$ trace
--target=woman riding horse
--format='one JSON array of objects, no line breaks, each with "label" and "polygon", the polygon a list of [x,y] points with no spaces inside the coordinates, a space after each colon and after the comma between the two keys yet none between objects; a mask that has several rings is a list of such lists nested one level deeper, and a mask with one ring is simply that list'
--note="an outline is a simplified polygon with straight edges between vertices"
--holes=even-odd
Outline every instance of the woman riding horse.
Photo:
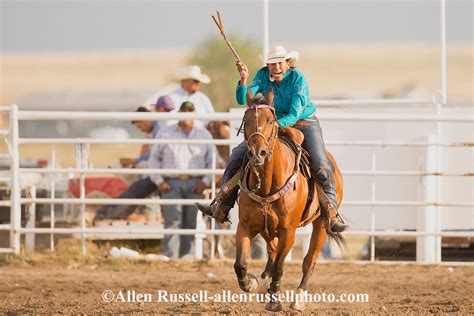
[{"label": "woman riding horse", "polygon": [[[238,104],[246,105],[246,95],[249,88],[254,96],[259,92],[266,97],[270,88],[274,93],[274,105],[279,125],[283,128],[291,126],[300,130],[304,135],[304,141],[302,147],[310,153],[312,173],[321,185],[330,202],[327,206],[322,205],[322,217],[325,221],[326,230],[337,233],[344,231],[349,226],[338,219],[336,193],[332,167],[327,155],[319,122],[315,115],[316,107],[309,97],[308,86],[303,74],[295,68],[295,64],[300,54],[294,51],[288,53],[283,46],[276,46],[271,49],[265,62],[266,66],[261,68],[256,74],[250,85],[247,88],[248,68],[242,63],[237,61],[236,65],[241,77],[236,90],[236,97]],[[227,168],[224,173],[222,191],[226,194],[221,194],[208,206],[197,204],[198,208],[205,214],[210,216],[222,223],[228,220],[229,211],[234,205],[238,195],[238,188],[231,185],[231,190],[227,190],[226,185],[231,178],[238,172],[248,151],[246,143],[243,142],[233,149]],[[305,123],[296,125],[297,121],[305,120]],[[261,151],[262,156],[270,154]]]}]

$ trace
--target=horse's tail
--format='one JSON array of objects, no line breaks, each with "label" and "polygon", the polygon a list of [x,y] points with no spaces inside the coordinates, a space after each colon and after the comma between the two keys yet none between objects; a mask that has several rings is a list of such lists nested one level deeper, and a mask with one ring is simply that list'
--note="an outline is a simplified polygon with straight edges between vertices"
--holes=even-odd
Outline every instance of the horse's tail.
[{"label": "horse's tail", "polygon": [[347,245],[346,239],[343,237],[341,233],[329,232],[327,232],[328,238],[329,236],[329,241],[333,240],[337,245],[342,255],[346,254],[348,250]]}]

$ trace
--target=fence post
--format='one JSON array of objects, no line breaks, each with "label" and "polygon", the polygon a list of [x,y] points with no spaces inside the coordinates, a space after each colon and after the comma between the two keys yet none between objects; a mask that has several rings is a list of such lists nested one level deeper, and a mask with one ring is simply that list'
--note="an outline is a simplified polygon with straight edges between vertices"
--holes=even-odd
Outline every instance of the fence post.
[{"label": "fence post", "polygon": [[[371,212],[371,230],[372,234],[376,233],[375,232],[376,224],[375,225],[376,220],[375,207],[373,204],[370,208]],[[376,182],[375,175],[372,175],[371,180],[371,201],[374,202],[376,201]],[[369,237],[371,238],[370,239],[371,244],[370,251],[370,262],[375,262],[375,236],[373,235]],[[376,149],[374,146],[372,149],[372,172],[376,172],[377,165],[376,154]]]},{"label": "fence post", "polygon": [[[213,260],[215,256],[216,241],[216,237],[215,235],[211,235],[210,246],[210,254],[209,256],[210,260]],[[212,169],[214,172],[217,168],[217,152],[216,154],[217,147],[213,145],[212,148]],[[211,199],[214,199],[216,194],[216,174],[212,175],[211,190]],[[210,218],[210,228],[211,230],[215,230],[216,223],[214,218]],[[202,214],[199,214],[201,217],[202,218]]]},{"label": "fence post", "polygon": [[11,199],[10,218],[11,222],[10,239],[10,247],[14,249],[15,254],[20,254],[20,238],[21,218],[21,214],[20,193],[21,189],[19,179],[19,157],[18,140],[19,136],[18,119],[18,106],[14,103],[11,107],[10,120],[12,159],[10,167],[11,171]]},{"label": "fence post", "polygon": [[206,225],[203,218],[201,214],[198,214],[196,226],[196,230],[201,231],[195,234],[195,259],[200,260],[202,260],[204,255],[203,253],[203,249],[204,245],[203,240],[204,239],[206,235],[205,236]]},{"label": "fence post", "polygon": [[[25,217],[26,222],[25,226],[28,228],[35,228],[36,226],[36,203],[34,202],[29,204],[25,207]],[[29,233],[25,234],[25,249],[28,251],[34,251],[35,249],[35,241],[36,233],[32,232],[34,233]],[[37,186],[33,185],[30,188],[30,195],[33,200],[37,197],[37,192],[36,187]]]},{"label": "fence post", "polygon": [[[81,143],[76,145],[75,150],[76,148],[76,167],[81,169],[85,169],[89,168],[89,151],[88,144]],[[85,174],[80,172],[80,179],[79,177],[80,185],[80,199],[86,199],[85,184]],[[85,215],[86,211],[86,207],[84,203],[81,203],[80,208],[80,220],[81,228],[84,229],[86,228],[86,220]],[[82,252],[84,256],[87,252],[86,241],[86,234],[82,232],[81,237]]]},{"label": "fence post", "polygon": [[[54,203],[51,203],[50,208],[50,228],[54,230],[55,224],[55,207]],[[51,168],[55,169],[56,165],[56,146],[54,143],[52,146],[51,161],[50,169]],[[56,175],[52,175],[54,176],[51,179],[51,198],[54,199],[55,197],[55,189],[56,191],[55,183]],[[54,233],[50,233],[50,251],[53,252],[54,250]]]},{"label": "fence post", "polygon": [[[416,238],[416,258],[417,262],[430,263],[436,263],[436,236],[420,236]],[[435,206],[427,206],[419,209],[417,219],[417,231],[435,233],[438,225],[438,208]],[[425,176],[423,181],[424,187],[424,201],[434,202],[437,201],[437,188],[439,179],[435,176]],[[428,146],[426,151],[425,164],[425,170],[428,172],[432,172],[437,171],[438,162],[437,160],[438,156],[437,153],[438,149],[434,146]],[[437,141],[437,136],[430,136],[428,140],[432,144]]]}]

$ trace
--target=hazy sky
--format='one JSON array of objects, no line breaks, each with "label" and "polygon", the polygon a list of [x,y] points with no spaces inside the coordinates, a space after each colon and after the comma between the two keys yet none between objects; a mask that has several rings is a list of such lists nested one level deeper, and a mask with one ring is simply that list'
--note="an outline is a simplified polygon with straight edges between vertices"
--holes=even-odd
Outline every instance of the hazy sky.
[{"label": "hazy sky", "polygon": [[[211,34],[219,34],[210,17],[218,8],[222,11],[226,32],[262,40],[262,1],[204,1],[86,0],[79,1],[57,0],[0,0],[1,18],[1,50],[5,52],[81,50],[117,50],[159,48],[169,47],[190,48]],[[416,1],[398,0],[357,1],[353,0],[301,1],[282,1],[270,0],[270,44],[312,43],[397,42],[424,42],[435,43],[439,41],[439,0],[420,0]],[[473,0],[447,0],[448,42],[473,42]]]}]

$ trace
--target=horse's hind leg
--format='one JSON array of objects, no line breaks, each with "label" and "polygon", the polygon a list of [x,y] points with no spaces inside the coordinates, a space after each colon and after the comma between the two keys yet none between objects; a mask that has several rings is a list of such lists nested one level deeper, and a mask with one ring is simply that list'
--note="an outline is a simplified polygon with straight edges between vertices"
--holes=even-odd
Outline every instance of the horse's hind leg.
[{"label": "horse's hind leg", "polygon": [[302,267],[303,276],[301,282],[296,291],[295,296],[295,301],[291,303],[290,308],[297,310],[304,310],[304,296],[307,290],[307,283],[313,271],[316,264],[316,260],[319,253],[323,247],[327,236],[326,231],[322,222],[321,218],[317,218],[313,223],[313,229],[310,243],[308,251],[304,259]]},{"label": "horse's hind leg", "polygon": [[255,290],[258,286],[258,281],[256,277],[251,274],[247,274],[247,258],[249,253],[251,241],[251,237],[249,231],[245,228],[239,223],[237,228],[235,240],[236,242],[236,260],[234,266],[234,270],[237,276],[239,287],[243,290],[247,292],[251,292]]},{"label": "horse's hind leg", "polygon": [[280,291],[281,278],[283,274],[283,267],[285,259],[292,247],[293,246],[296,228],[288,228],[279,232],[275,261],[274,260],[271,276],[272,274],[272,281],[269,288],[268,292],[271,296],[270,301],[266,306],[266,309],[270,311],[278,311],[282,310],[281,303],[278,299],[278,295]]}]

